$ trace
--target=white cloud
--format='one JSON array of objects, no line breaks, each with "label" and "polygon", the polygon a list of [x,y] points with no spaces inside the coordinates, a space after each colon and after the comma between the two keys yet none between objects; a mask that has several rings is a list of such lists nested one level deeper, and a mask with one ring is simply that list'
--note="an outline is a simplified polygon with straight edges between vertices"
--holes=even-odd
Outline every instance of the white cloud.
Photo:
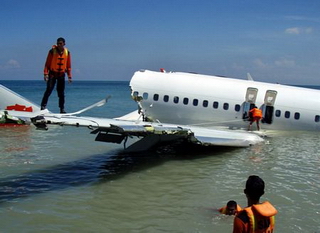
[{"label": "white cloud", "polygon": [[19,62],[13,59],[10,59],[10,60],[5,63],[6,64],[0,65],[0,69],[4,70],[7,69],[15,69],[20,68],[20,66]]},{"label": "white cloud", "polygon": [[287,28],[285,31],[286,34],[296,34],[294,35],[303,34],[309,34],[313,32],[313,28],[310,27],[306,28],[302,28],[294,27],[292,28]]},{"label": "white cloud", "polygon": [[291,68],[295,66],[295,62],[294,60],[290,60],[285,58],[282,58],[280,59],[276,61],[275,60],[275,65],[278,67],[282,67]]},{"label": "white cloud", "polygon": [[286,16],[285,19],[292,21],[307,21],[320,23],[320,18],[305,17],[303,16]]},{"label": "white cloud", "polygon": [[296,27],[294,28],[289,28],[285,30],[285,33],[290,34],[300,34],[300,29]]},{"label": "white cloud", "polygon": [[268,65],[261,60],[262,59],[256,58],[258,59],[254,59],[253,62],[258,68],[267,68]]}]

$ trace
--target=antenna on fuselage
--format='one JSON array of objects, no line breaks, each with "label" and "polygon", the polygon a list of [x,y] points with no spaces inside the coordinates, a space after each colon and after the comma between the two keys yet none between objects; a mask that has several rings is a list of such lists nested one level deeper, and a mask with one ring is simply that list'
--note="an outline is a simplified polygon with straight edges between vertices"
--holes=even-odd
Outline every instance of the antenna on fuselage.
[{"label": "antenna on fuselage", "polygon": [[254,81],[251,75],[249,74],[251,73],[247,73],[247,80]]}]

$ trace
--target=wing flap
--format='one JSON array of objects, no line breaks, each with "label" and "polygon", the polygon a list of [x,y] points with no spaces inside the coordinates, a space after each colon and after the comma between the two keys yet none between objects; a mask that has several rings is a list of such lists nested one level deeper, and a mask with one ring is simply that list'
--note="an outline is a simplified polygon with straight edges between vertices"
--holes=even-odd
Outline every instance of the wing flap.
[{"label": "wing flap", "polygon": [[220,146],[239,147],[247,147],[254,144],[256,144],[251,141],[249,141],[245,139],[237,139],[223,138],[205,137],[199,136],[195,138],[203,145],[206,146]]},{"label": "wing flap", "polygon": [[242,130],[240,131],[228,129],[221,129],[211,128],[211,129],[199,127],[192,127],[191,125],[190,129],[194,134],[194,138],[200,143],[204,145],[220,146],[243,147],[247,147],[261,142],[264,141],[261,137],[253,133],[246,131]]}]

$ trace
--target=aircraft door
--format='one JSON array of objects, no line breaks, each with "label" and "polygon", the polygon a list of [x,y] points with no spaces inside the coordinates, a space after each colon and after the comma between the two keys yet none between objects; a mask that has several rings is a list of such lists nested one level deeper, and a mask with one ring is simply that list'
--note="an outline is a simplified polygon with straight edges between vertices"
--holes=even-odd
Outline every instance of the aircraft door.
[{"label": "aircraft door", "polygon": [[274,105],[276,99],[277,93],[277,91],[271,90],[267,90],[265,95],[264,102],[264,110],[263,112],[264,114],[262,122],[264,123],[271,124],[273,119]]},{"label": "aircraft door", "polygon": [[245,102],[243,104],[243,120],[248,120],[249,116],[249,114],[248,114],[251,108],[252,109],[255,105],[255,104],[257,96],[258,90],[257,88],[249,87],[247,90],[245,98]]}]

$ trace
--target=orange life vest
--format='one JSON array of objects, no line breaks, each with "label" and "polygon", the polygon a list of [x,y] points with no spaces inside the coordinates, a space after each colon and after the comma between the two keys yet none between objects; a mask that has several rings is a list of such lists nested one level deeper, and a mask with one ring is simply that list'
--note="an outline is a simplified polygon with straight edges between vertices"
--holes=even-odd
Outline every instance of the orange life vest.
[{"label": "orange life vest", "polygon": [[249,218],[250,224],[250,233],[272,233],[274,229],[275,221],[275,217],[273,217],[277,214],[277,210],[267,201],[261,204],[253,205],[250,207],[244,208]]},{"label": "orange life vest", "polygon": [[62,73],[66,72],[67,68],[67,61],[69,54],[68,49],[66,48],[64,48],[64,50],[62,54],[61,55],[56,47],[53,47],[52,50],[52,58],[50,66],[50,70],[55,72]]},{"label": "orange life vest", "polygon": [[258,117],[262,118],[263,114],[262,116],[262,111],[261,110],[257,108],[254,108],[250,110],[250,113],[252,113],[252,116],[253,118]]},{"label": "orange life vest", "polygon": [[[225,206],[221,208],[220,207],[219,212],[222,214],[226,214],[227,210],[227,206]],[[242,209],[238,204],[236,208],[236,213],[240,212]]]}]

